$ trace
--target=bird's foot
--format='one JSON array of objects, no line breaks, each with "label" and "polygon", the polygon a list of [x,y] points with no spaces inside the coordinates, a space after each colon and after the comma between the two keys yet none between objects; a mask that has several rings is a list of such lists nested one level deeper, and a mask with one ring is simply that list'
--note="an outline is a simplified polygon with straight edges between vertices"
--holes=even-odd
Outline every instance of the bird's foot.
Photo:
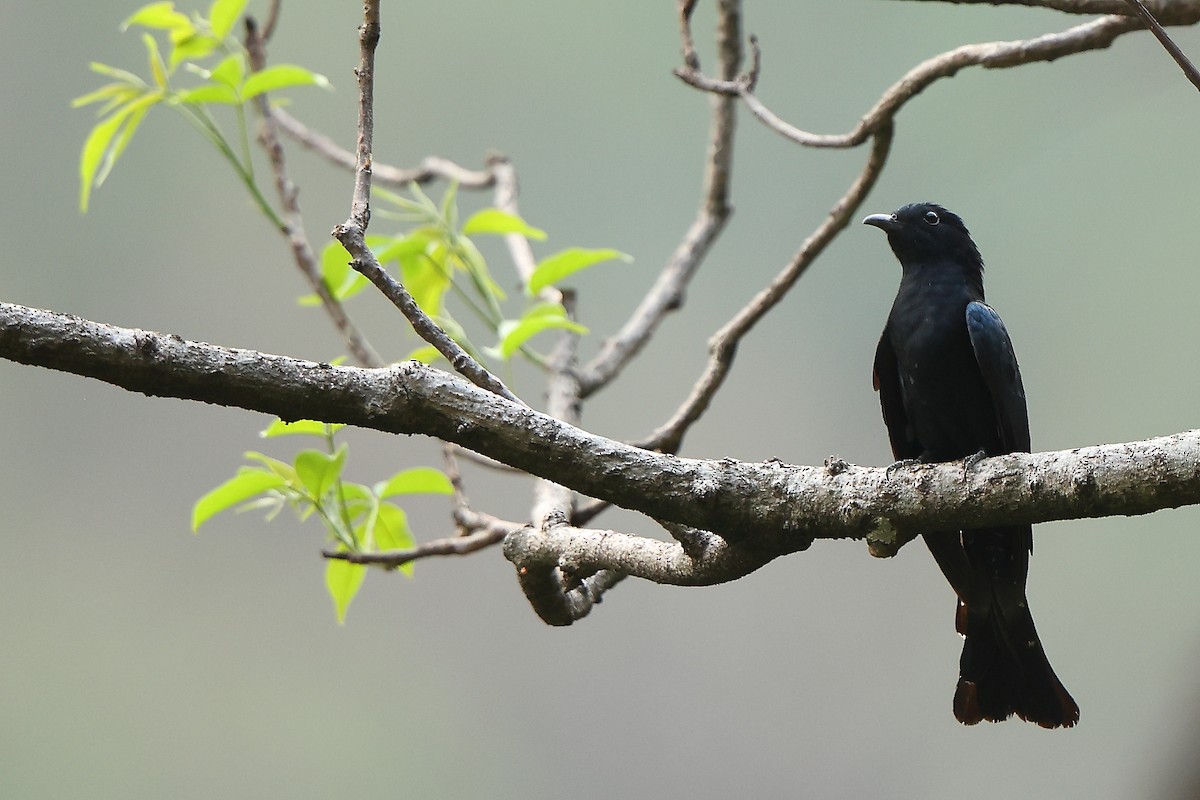
[{"label": "bird's foot", "polygon": [[974,469],[980,462],[988,457],[988,454],[982,449],[977,452],[964,458],[963,463],[964,473],[968,472]]},{"label": "bird's foot", "polygon": [[902,459],[888,466],[885,471],[885,477],[889,480],[891,480],[893,472],[896,470],[919,465],[922,463],[919,459]]}]

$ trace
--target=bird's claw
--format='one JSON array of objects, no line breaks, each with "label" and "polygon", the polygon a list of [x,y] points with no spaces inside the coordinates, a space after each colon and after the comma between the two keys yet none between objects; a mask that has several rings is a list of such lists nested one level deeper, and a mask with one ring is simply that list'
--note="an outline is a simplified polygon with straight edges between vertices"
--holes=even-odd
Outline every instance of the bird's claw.
[{"label": "bird's claw", "polygon": [[963,463],[964,473],[973,470],[980,462],[988,457],[988,454],[982,449],[977,452],[964,458]]},{"label": "bird's claw", "polygon": [[887,467],[885,471],[885,477],[891,481],[894,470],[903,469],[909,467],[916,466],[922,463],[919,459],[903,459],[895,462]]}]

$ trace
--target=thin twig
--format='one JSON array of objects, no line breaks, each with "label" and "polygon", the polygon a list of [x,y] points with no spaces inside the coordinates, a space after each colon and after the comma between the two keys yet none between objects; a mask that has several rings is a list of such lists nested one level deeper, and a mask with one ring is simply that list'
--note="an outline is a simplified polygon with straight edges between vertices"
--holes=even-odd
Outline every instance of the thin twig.
[{"label": "thin twig", "polygon": [[[695,219],[665,265],[652,287],[620,330],[604,342],[599,353],[580,371],[582,396],[587,396],[611,382],[625,365],[643,348],[667,314],[682,307],[686,289],[703,260],[720,234],[732,210],[728,201],[731,182],[736,99],[716,94],[712,101],[713,109],[700,208]],[[739,1],[721,0],[718,28],[718,51],[722,76],[732,77],[737,74],[742,58]],[[683,45],[685,62],[699,64],[692,43],[689,18],[694,3],[680,2]]]},{"label": "thin twig", "polygon": [[[1006,68],[1043,61],[1051,61],[1065,56],[1107,47],[1121,35],[1141,29],[1139,21],[1129,16],[1127,8],[1125,14],[1115,14],[1075,26],[1063,31],[1026,40],[989,42],[965,45],[929,59],[916,66],[885,91],[874,105],[849,132],[842,134],[819,134],[800,129],[786,122],[768,108],[752,90],[746,78],[724,81],[718,81],[688,70],[677,70],[676,74],[689,85],[724,96],[738,94],[752,113],[771,130],[800,145],[821,148],[850,148],[862,144],[883,124],[893,118],[902,106],[938,79],[950,77],[965,67]],[[1200,3],[1191,2],[1172,9],[1169,24],[1193,24],[1200,20]]]},{"label": "thin twig", "polygon": [[[490,188],[494,185],[495,178],[491,170],[470,170],[444,158],[431,156],[424,159],[414,168],[403,168],[377,163],[373,163],[373,178],[375,182],[395,188],[403,188],[412,183],[424,184],[439,179],[454,181],[462,188],[476,190]],[[353,170],[356,165],[356,154],[342,147],[327,136],[311,129],[281,108],[275,107],[270,112],[279,129],[300,144],[338,167]]]},{"label": "thin twig", "polygon": [[381,35],[380,12],[381,0],[364,0],[364,18],[359,30],[360,48],[360,62],[355,71],[359,90],[359,98],[355,168],[355,180],[351,207],[350,222],[364,235],[369,225],[370,215],[370,195],[373,166],[373,127],[374,65],[376,49]]},{"label": "thin twig", "polygon": [[[284,225],[281,232],[288,242],[295,262],[343,339],[352,357],[361,365],[371,367],[381,366],[384,362],[349,317],[340,301],[332,295],[321,273],[318,261],[306,233],[298,201],[298,189],[290,179],[285,154],[274,125],[267,94],[260,94],[255,99],[256,106],[262,118],[259,140],[268,156],[284,215]],[[252,71],[259,71],[266,66],[265,42],[268,36],[265,27],[260,34],[253,17],[246,17],[246,46]],[[278,9],[276,3],[272,8],[272,20]]]},{"label": "thin twig", "polygon": [[334,228],[333,234],[351,255],[353,268],[365,276],[401,311],[419,336],[432,345],[443,355],[454,369],[477,385],[515,403],[524,404],[502,382],[474,359],[423,311],[405,287],[383,269],[364,239],[370,219],[370,200],[373,153],[372,149],[373,133],[374,58],[381,31],[380,20],[380,0],[364,0],[364,22],[360,28],[360,62],[356,71],[359,88],[359,104],[355,178],[350,217]]},{"label": "thin twig", "polygon": [[[491,153],[487,159],[487,168],[494,181],[493,205],[497,208],[519,217],[518,195],[519,186],[515,170],[508,158],[500,153]],[[527,285],[537,265],[529,240],[523,235],[510,233],[503,236],[522,286]],[[561,303],[564,299],[561,291],[554,287],[546,287],[539,293],[539,297],[544,300]]]},{"label": "thin twig", "polygon": [[825,220],[803,244],[791,261],[766,288],[761,291],[713,336],[709,346],[710,355],[704,373],[694,386],[690,395],[674,414],[671,419],[637,446],[669,452],[676,452],[687,430],[704,412],[732,366],[737,347],[743,336],[772,308],[782,299],[807,268],[842,229],[848,225],[885,165],[892,139],[892,129],[889,121],[876,132],[871,153],[862,171],[843,197],[838,200]]},{"label": "thin twig", "polygon": [[280,18],[282,7],[282,0],[270,0],[265,22],[262,28],[261,37],[262,44],[269,42],[273,36]]},{"label": "thin twig", "polygon": [[503,382],[472,357],[423,311],[408,290],[382,267],[373,253],[365,243],[362,230],[348,222],[335,227],[334,234],[352,256],[351,266],[370,280],[395,306],[405,317],[419,336],[438,350],[454,370],[478,386],[515,403],[525,405]]},{"label": "thin twig", "polygon": [[1200,89],[1200,72],[1171,38],[1152,13],[1138,0],[1126,0],[1127,4],[1133,8],[1143,19],[1164,48],[1172,57],[1197,89]]},{"label": "thin twig", "polygon": [[508,534],[517,532],[524,526],[490,517],[490,523],[480,525],[479,529],[468,535],[438,539],[401,550],[358,552],[324,550],[321,555],[328,559],[341,560],[357,564],[374,565],[389,569],[394,569],[404,564],[432,556],[467,555],[500,543]]}]

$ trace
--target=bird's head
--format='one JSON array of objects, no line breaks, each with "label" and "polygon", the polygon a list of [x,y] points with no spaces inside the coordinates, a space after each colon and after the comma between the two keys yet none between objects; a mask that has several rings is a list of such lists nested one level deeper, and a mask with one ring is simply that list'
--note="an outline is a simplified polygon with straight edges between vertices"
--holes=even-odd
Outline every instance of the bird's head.
[{"label": "bird's head", "polygon": [[942,206],[932,203],[916,203],[905,206],[890,214],[873,214],[864,219],[862,223],[880,228],[887,234],[890,246],[903,267],[923,263],[951,261],[963,267],[982,271],[983,265],[982,259],[961,218]]}]

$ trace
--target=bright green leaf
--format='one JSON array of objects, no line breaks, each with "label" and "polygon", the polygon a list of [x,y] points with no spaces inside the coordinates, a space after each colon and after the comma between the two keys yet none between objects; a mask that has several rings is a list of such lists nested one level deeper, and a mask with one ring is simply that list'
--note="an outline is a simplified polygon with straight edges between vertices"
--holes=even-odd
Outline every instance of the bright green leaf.
[{"label": "bright green leaf", "polygon": [[329,82],[325,77],[299,66],[283,64],[269,67],[249,75],[242,87],[242,97],[247,100],[266,92],[302,85],[315,85],[325,88],[329,88]]},{"label": "bright green leaf", "polygon": [[348,482],[342,482],[340,486],[342,502],[345,504],[347,511],[352,519],[357,518],[378,505],[378,499],[369,487],[360,484]]},{"label": "bright green leaf", "polygon": [[465,223],[462,229],[462,233],[467,236],[480,234],[518,234],[532,240],[541,241],[547,239],[547,234],[543,231],[527,224],[520,216],[495,208],[485,208],[473,214]]},{"label": "bright green leaf", "polygon": [[192,516],[192,529],[195,533],[201,525],[216,514],[241,503],[255,496],[284,486],[286,481],[278,475],[262,468],[243,467],[235,476],[204,495],[194,504]]},{"label": "bright green leaf", "polygon": [[223,59],[208,73],[211,80],[229,87],[234,88],[241,84],[245,76],[244,61],[241,55],[236,53]]},{"label": "bright green leaf", "polygon": [[489,352],[498,357],[507,360],[532,337],[546,330],[553,329],[566,329],[580,334],[587,333],[587,328],[569,319],[561,305],[554,303],[546,303],[535,306],[525,313],[520,320],[505,320],[499,327],[500,340],[495,348],[489,348]]},{"label": "bright green leaf", "polygon": [[[349,265],[351,257],[339,241],[333,240],[326,245],[321,254],[321,272],[327,288],[332,296],[339,301],[343,301],[357,294],[370,284],[368,279]],[[322,300],[313,292],[298,299],[301,306],[319,306]],[[388,237],[368,237],[367,244],[373,247],[372,239],[387,240]]]},{"label": "bright green leaf", "polygon": [[314,500],[320,501],[338,480],[348,452],[347,445],[342,445],[334,455],[314,449],[303,450],[295,457],[294,466],[298,478]]},{"label": "bright green leaf", "polygon": [[630,256],[613,249],[597,249],[569,248],[552,255],[540,261],[529,281],[525,292],[530,296],[535,296],[543,289],[556,283],[574,273],[586,268],[605,261],[616,259],[628,262],[632,260]]},{"label": "bright green leaf", "polygon": [[400,280],[424,312],[433,318],[442,313],[444,297],[452,285],[450,276],[432,259],[422,253],[414,255],[404,255],[399,258],[401,270]]},{"label": "bright green leaf", "polygon": [[101,184],[128,143],[148,108],[161,99],[161,95],[154,93],[145,95],[121,107],[95,125],[84,143],[80,161],[81,192],[80,209],[86,213],[91,190]]},{"label": "bright green leaf", "polygon": [[169,33],[172,46],[171,53],[168,63],[172,71],[181,63],[198,61],[208,56],[221,45],[221,40],[209,35],[196,31],[189,31],[176,30]]},{"label": "bright green leaf", "polygon": [[71,100],[71,107],[77,108],[101,101],[110,101],[114,99],[123,100],[129,100],[141,94],[141,88],[131,86],[124,82],[109,83],[94,91]]},{"label": "bright green leaf", "polygon": [[290,435],[309,435],[322,437],[326,436],[327,432],[332,433],[346,426],[342,424],[331,424],[310,420],[300,420],[292,422],[286,422],[277,418],[264,430],[259,434],[263,438],[272,438]]},{"label": "bright green leaf", "polygon": [[242,454],[246,460],[257,462],[267,469],[283,478],[288,485],[299,488],[296,472],[293,466],[284,462],[254,451],[248,451]]},{"label": "bright green leaf", "polygon": [[145,89],[149,88],[145,81],[135,74],[129,71],[109,66],[99,62],[91,62],[88,67],[96,73],[130,85]]},{"label": "bright green leaf", "polygon": [[376,252],[377,259],[382,265],[406,257],[425,253],[431,240],[428,229],[418,229],[407,234],[388,238]]},{"label": "bright green leaf", "polygon": [[453,494],[453,487],[448,477],[440,470],[430,467],[419,467],[403,470],[395,474],[387,481],[378,485],[376,491],[381,500],[393,496],[411,494]]},{"label": "bright green leaf", "polygon": [[188,16],[175,10],[173,2],[154,2],[140,8],[122,23],[121,30],[126,30],[135,25],[151,29],[166,30],[174,30],[179,29],[192,30],[194,26]]},{"label": "bright green leaf", "polygon": [[214,83],[209,83],[198,87],[177,93],[174,97],[176,101],[195,105],[212,104],[237,105],[242,102],[235,89],[225,85]]},{"label": "bright green leaf", "polygon": [[336,559],[328,559],[325,578],[327,589],[334,604],[338,623],[344,624],[346,614],[349,606],[359,590],[365,578],[366,566],[359,564],[354,564],[344,560]]},{"label": "bright green leaf", "polygon": [[247,4],[247,0],[214,0],[210,7],[209,14],[209,24],[214,36],[223,40],[231,31]]},{"label": "bright green leaf", "polygon": [[153,35],[147,33],[142,35],[147,52],[149,66],[155,84],[162,90],[166,90],[168,85],[167,80],[168,75],[166,66],[163,60],[156,40]]},{"label": "bright green leaf", "polygon": [[480,293],[490,305],[498,318],[500,314],[499,302],[506,300],[506,294],[492,278],[482,255],[472,241],[466,237],[458,240],[458,251],[463,258],[468,272]]},{"label": "bright green leaf", "polygon": [[[381,503],[376,514],[374,527],[372,533],[377,548],[382,551],[407,549],[415,546],[415,539],[408,524],[407,517],[403,509],[390,503]],[[400,566],[399,570],[407,575],[412,575],[413,563],[409,562]]]}]

